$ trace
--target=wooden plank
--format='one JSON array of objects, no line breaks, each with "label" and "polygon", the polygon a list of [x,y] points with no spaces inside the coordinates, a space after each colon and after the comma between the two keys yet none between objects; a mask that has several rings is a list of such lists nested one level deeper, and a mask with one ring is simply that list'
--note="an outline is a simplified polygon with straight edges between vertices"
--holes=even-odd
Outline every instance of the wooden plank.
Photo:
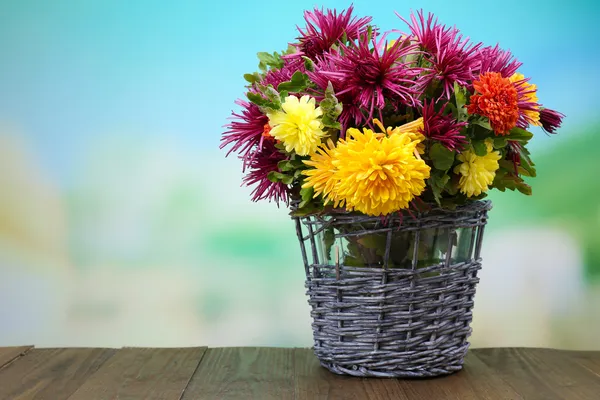
[{"label": "wooden plank", "polygon": [[195,348],[163,348],[159,349],[141,348],[126,348],[119,351],[79,388],[68,400],[75,400],[118,399],[122,400],[133,399],[141,399],[150,400],[154,399],[179,400],[204,354],[206,347],[199,347]]},{"label": "wooden plank", "polygon": [[202,399],[239,399],[282,400],[294,398],[294,374],[293,349],[275,348],[209,348],[206,353],[199,367],[192,378],[184,394],[183,399],[191,400]]},{"label": "wooden plank", "polygon": [[[312,349],[295,349],[294,356],[295,374],[294,391],[296,400],[319,400],[340,399],[357,400],[370,399],[362,379],[360,378],[337,375],[322,367]],[[403,400],[406,397],[396,397]]]},{"label": "wooden plank", "polygon": [[22,346],[20,347],[0,347],[0,368],[8,364],[19,357],[23,356],[26,352],[33,348],[33,346]]},{"label": "wooden plank", "polygon": [[450,375],[428,379],[406,380],[400,380],[396,382],[407,392],[410,399],[445,399],[468,400],[494,400],[498,399],[515,400],[524,398],[503,381],[495,370],[485,365],[477,356],[475,351],[471,350],[467,354],[464,365],[462,370]]},{"label": "wooden plank", "polygon": [[29,399],[47,399],[51,400],[66,399],[94,373],[99,369],[101,365],[116,352],[112,349],[34,349],[7,366],[0,371],[0,399],[24,400]]},{"label": "wooden plank", "polygon": [[578,364],[582,366],[590,372],[599,377],[600,377],[600,351],[572,351],[568,353]]},{"label": "wooden plank", "polygon": [[484,363],[496,370],[501,378],[517,392],[527,399],[566,399],[570,400],[585,399],[596,399],[600,397],[600,377],[594,374],[582,366],[566,351],[543,349],[533,349],[521,348],[519,349],[478,349],[476,354]]}]

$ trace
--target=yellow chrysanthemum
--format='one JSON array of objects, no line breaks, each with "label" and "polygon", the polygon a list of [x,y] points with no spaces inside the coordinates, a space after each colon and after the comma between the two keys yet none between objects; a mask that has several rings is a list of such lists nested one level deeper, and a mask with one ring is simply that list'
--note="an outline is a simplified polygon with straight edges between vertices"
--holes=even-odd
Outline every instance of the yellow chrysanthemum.
[{"label": "yellow chrysanthemum", "polygon": [[[518,90],[519,102],[523,101],[531,103],[538,103],[537,90],[537,86],[528,82],[523,82],[520,86]],[[527,109],[520,109],[519,112],[529,117],[531,125],[541,126],[540,119],[540,114],[538,109],[538,111]],[[524,75],[520,73],[515,73],[508,79],[513,83],[521,81],[525,79]]]},{"label": "yellow chrysanthemum", "polygon": [[373,120],[376,125],[389,136],[396,134],[400,134],[404,133],[408,135],[412,140],[418,142],[417,149],[420,154],[424,154],[425,148],[424,144],[422,142],[426,137],[421,133],[424,127],[423,118],[421,117],[413,121],[394,128],[389,127],[385,129],[380,121],[376,119]]},{"label": "yellow chrysanthemum", "polygon": [[305,156],[313,153],[321,143],[321,138],[325,136],[320,119],[322,112],[321,107],[315,107],[315,99],[307,95],[303,96],[299,99],[291,94],[285,100],[282,105],[282,110],[273,112],[267,114],[271,128],[270,135],[283,143],[287,152],[295,151],[299,155]]},{"label": "yellow chrysanthemum", "polygon": [[479,195],[483,192],[487,191],[495,176],[495,172],[499,167],[498,161],[501,157],[498,151],[493,151],[492,141],[486,140],[487,154],[484,156],[477,156],[472,150],[467,150],[458,155],[457,159],[462,162],[454,168],[454,172],[461,175],[459,183],[460,191],[470,197]]},{"label": "yellow chrysanthemum", "polygon": [[336,207],[340,205],[340,201],[335,196],[335,188],[337,181],[334,177],[336,168],[333,164],[336,149],[333,142],[330,138],[326,144],[321,145],[312,156],[310,160],[305,160],[304,164],[313,167],[302,172],[307,178],[301,188],[307,188],[312,187],[314,190],[314,198],[322,194],[324,198],[324,203],[333,202]]},{"label": "yellow chrysanthemum", "polygon": [[415,155],[415,149],[418,142],[413,140],[406,134],[399,134],[381,138],[370,129],[365,129],[361,132],[351,127],[346,133],[348,139],[339,142],[332,163],[335,168],[334,178],[337,182],[335,188],[335,197],[346,201],[346,208],[356,210],[369,215],[385,215],[408,207],[410,201],[416,196],[420,195],[425,188],[425,180],[429,178],[430,168],[424,161]]}]

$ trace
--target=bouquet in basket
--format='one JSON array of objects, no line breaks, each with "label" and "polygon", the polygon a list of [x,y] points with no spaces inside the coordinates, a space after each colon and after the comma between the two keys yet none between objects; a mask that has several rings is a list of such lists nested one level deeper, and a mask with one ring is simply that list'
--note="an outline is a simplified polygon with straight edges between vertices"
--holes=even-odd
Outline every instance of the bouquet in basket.
[{"label": "bouquet in basket", "polygon": [[316,10],[305,12],[306,27],[298,28],[299,36],[282,52],[258,52],[259,71],[243,75],[248,82],[245,99],[236,101],[242,110],[235,112],[223,135],[221,147],[239,155],[245,172],[244,183],[253,187],[252,200],[267,199],[293,205],[293,214],[301,216],[339,210],[373,216],[385,216],[404,210],[421,209],[423,205],[436,205],[445,209],[452,209],[469,201],[482,199],[490,189],[513,190],[529,195],[533,191],[525,180],[537,174],[527,146],[533,136],[530,127],[541,127],[545,132],[554,133],[561,125],[563,114],[541,105],[536,85],[519,71],[521,65],[507,49],[472,42],[455,28],[442,25],[433,15],[420,12],[398,20],[408,25],[406,29],[382,32],[371,23],[371,17],[354,17],[350,7],[343,12]]}]

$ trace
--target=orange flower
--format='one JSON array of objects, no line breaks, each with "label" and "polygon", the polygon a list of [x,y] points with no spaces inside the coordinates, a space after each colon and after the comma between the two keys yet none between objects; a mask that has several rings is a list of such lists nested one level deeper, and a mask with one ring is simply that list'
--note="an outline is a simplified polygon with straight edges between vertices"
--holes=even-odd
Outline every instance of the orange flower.
[{"label": "orange flower", "polygon": [[488,72],[480,75],[479,79],[474,81],[473,85],[477,93],[471,96],[468,111],[471,114],[478,114],[487,117],[494,132],[498,135],[507,135],[511,129],[515,127],[519,117],[518,96],[516,88],[508,78],[503,78],[501,74],[496,72]]}]

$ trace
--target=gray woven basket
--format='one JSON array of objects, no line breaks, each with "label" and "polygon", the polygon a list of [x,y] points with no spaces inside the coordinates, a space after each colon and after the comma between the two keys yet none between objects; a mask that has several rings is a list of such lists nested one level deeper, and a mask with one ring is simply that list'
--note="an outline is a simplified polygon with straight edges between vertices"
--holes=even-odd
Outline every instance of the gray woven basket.
[{"label": "gray woven basket", "polygon": [[314,351],[323,366],[334,373],[365,377],[428,377],[453,373],[461,369],[469,344],[467,340],[471,332],[472,310],[478,271],[481,267],[480,252],[490,201],[476,201],[452,211],[438,208],[408,216],[398,214],[385,219],[341,212],[323,216],[295,217],[296,226],[306,273],[306,285],[313,321]]}]

